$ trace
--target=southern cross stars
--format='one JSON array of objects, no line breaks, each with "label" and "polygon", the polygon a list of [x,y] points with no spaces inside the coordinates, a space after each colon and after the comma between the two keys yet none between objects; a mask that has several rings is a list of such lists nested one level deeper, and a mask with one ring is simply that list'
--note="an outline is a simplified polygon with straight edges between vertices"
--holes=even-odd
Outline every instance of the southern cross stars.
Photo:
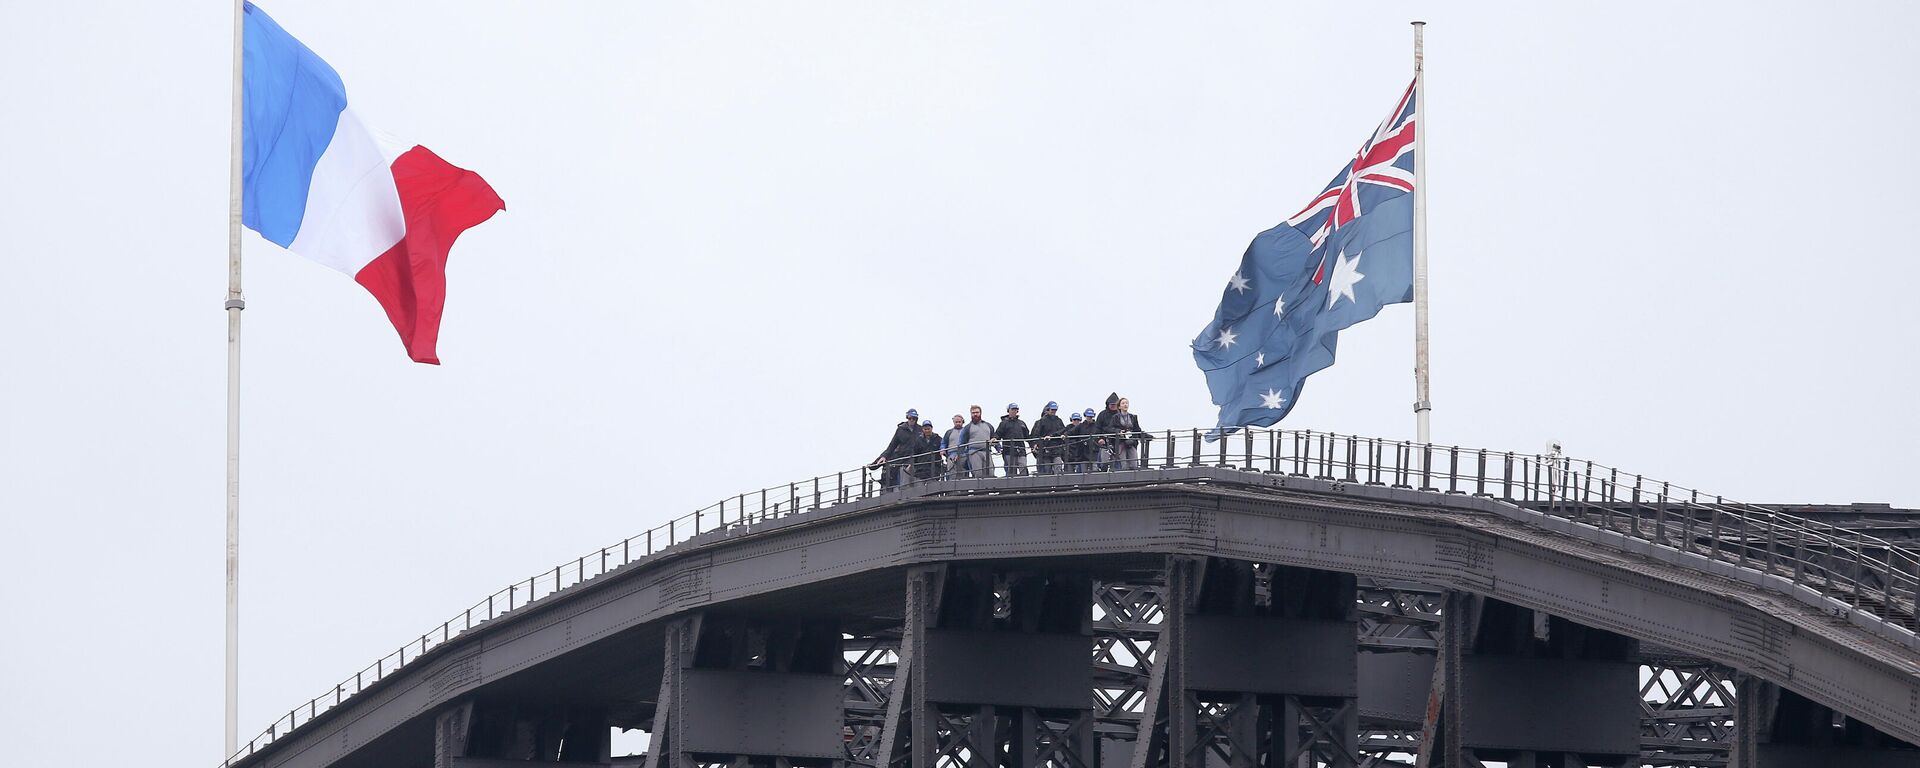
[{"label": "southern cross stars", "polygon": [[1236,334],[1229,328],[1225,328],[1220,333],[1216,340],[1216,346],[1222,349],[1229,349],[1236,341]]},{"label": "southern cross stars", "polygon": [[1271,388],[1261,395],[1262,401],[1261,406],[1264,408],[1277,410],[1283,408],[1284,402],[1284,396]]},{"label": "southern cross stars", "polygon": [[1260,352],[1256,354],[1255,363],[1257,368],[1264,366],[1264,352]]},{"label": "southern cross stars", "polygon": [[1244,277],[1240,272],[1236,272],[1230,279],[1230,288],[1240,293],[1244,293],[1250,285],[1250,281]]},{"label": "southern cross stars", "polygon": [[1274,311],[1277,318],[1284,317],[1286,307],[1284,297],[1281,297],[1276,300]]},{"label": "southern cross stars", "polygon": [[1338,255],[1333,271],[1330,277],[1328,309],[1332,309],[1339,298],[1343,296],[1351,302],[1357,301],[1354,292],[1354,286],[1366,276],[1357,270],[1357,265],[1362,253],[1356,253],[1350,261],[1342,250]]}]

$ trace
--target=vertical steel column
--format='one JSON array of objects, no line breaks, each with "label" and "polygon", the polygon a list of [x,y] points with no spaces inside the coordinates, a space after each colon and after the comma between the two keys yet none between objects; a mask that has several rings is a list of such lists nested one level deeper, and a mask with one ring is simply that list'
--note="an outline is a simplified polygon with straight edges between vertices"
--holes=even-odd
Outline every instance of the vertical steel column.
[{"label": "vertical steel column", "polygon": [[923,632],[925,592],[924,579],[918,570],[908,573],[902,637],[895,661],[895,674],[889,686],[880,740],[872,750],[872,765],[883,768],[891,764],[897,748],[901,718],[909,693],[910,680],[915,671],[914,664],[921,651],[920,636]]},{"label": "vertical steel column", "polygon": [[673,743],[678,734],[674,732],[674,721],[679,715],[677,704],[683,659],[684,636],[689,623],[686,618],[667,621],[664,632],[661,679],[656,698],[648,747],[643,768],[677,768],[678,760],[671,758],[664,764],[661,759],[662,754],[674,754]]},{"label": "vertical steel column", "polygon": [[[926,632],[933,621],[940,570],[921,567],[909,572],[907,613],[900,662],[919,670],[919,676],[924,680],[926,667]],[[910,722],[910,768],[934,768],[937,751],[937,713],[927,699],[925,684],[911,684],[906,685]],[[897,694],[889,706],[891,711],[901,697]],[[889,720],[888,729],[895,728],[898,720]]]},{"label": "vertical steel column", "polygon": [[1735,673],[1734,723],[1732,745],[1727,763],[1729,768],[1759,768],[1758,747],[1760,732],[1769,725],[1763,717],[1764,712],[1762,688],[1766,685],[1761,679],[1745,673]]},{"label": "vertical steel column", "polygon": [[[1446,598],[1446,607],[1442,620],[1442,635],[1439,647],[1439,663],[1443,670],[1443,708],[1442,743],[1437,754],[1446,768],[1464,768],[1468,765],[1462,741],[1461,714],[1466,706],[1463,682],[1464,676],[1464,656],[1468,653],[1477,620],[1475,608],[1476,597],[1465,592],[1449,591]],[[1422,744],[1423,752],[1431,747]]]},{"label": "vertical steel column", "polygon": [[1169,557],[1166,567],[1165,625],[1162,631],[1161,663],[1166,669],[1163,683],[1167,716],[1167,768],[1205,768],[1204,751],[1197,749],[1195,714],[1186,685],[1186,637],[1189,614],[1193,606],[1197,584],[1199,560],[1189,557]]},{"label": "vertical steel column", "polygon": [[452,768],[454,759],[466,757],[473,714],[473,705],[470,698],[439,714],[436,718],[434,768]]}]

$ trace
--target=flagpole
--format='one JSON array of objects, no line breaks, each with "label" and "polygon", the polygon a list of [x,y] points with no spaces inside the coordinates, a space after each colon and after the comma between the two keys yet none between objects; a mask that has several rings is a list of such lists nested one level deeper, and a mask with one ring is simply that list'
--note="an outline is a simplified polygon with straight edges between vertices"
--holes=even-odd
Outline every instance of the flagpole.
[{"label": "flagpole", "polygon": [[1424,167],[1425,148],[1429,123],[1427,111],[1428,100],[1424,87],[1423,21],[1413,21],[1416,121],[1414,151],[1414,276],[1416,384],[1417,398],[1414,405],[1417,421],[1417,441],[1423,445],[1431,442],[1430,419],[1428,302],[1426,234],[1426,190],[1428,182]]},{"label": "flagpole", "polygon": [[244,0],[234,0],[230,145],[230,190],[228,232],[229,284],[224,306],[228,317],[228,346],[226,472],[226,614],[225,637],[225,759],[238,752],[238,641],[239,455],[239,418],[241,314],[245,307],[241,279],[242,188]]}]

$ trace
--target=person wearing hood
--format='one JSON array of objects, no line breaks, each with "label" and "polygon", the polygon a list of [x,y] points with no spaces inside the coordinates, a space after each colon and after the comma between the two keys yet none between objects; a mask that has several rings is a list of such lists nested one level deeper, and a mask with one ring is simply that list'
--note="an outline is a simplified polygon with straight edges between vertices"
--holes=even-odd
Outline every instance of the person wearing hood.
[{"label": "person wearing hood", "polygon": [[882,469],[882,488],[905,484],[911,477],[910,457],[915,453],[915,444],[919,431],[917,409],[908,409],[904,420],[897,425],[890,441],[879,456],[869,464],[869,469]]},{"label": "person wearing hood", "polygon": [[1002,416],[993,433],[993,439],[998,443],[1006,476],[1025,476],[1027,472],[1028,439],[1030,432],[1028,426],[1020,417],[1018,403],[1008,403],[1006,415]]},{"label": "person wearing hood", "polygon": [[1112,469],[1117,451],[1117,440],[1114,436],[1117,432],[1113,425],[1113,419],[1119,413],[1118,406],[1120,399],[1116,391],[1109,394],[1105,401],[1105,408],[1095,417],[1094,440],[1094,460],[1096,464],[1096,471],[1106,471]]},{"label": "person wearing hood", "polygon": [[1056,414],[1058,403],[1049,401],[1043,409],[1043,416],[1034,423],[1031,435],[1034,439],[1036,462],[1039,474],[1048,475],[1060,472],[1065,452],[1061,435],[1065,432],[1067,427]]}]

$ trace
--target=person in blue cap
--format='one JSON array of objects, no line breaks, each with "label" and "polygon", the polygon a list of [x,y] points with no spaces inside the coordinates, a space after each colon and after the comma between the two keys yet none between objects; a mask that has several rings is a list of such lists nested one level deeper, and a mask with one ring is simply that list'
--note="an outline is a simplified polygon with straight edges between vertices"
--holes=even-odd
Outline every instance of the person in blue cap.
[{"label": "person in blue cap", "polygon": [[916,442],[918,431],[918,410],[909,408],[905,415],[905,420],[897,424],[891,440],[879,456],[869,464],[869,469],[882,470],[882,488],[889,488],[906,483],[911,477],[910,459],[916,451]]},{"label": "person in blue cap", "polygon": [[1057,402],[1049,401],[1044,407],[1042,416],[1034,423],[1031,436],[1034,440],[1036,463],[1040,475],[1048,475],[1060,472],[1064,463],[1064,443],[1061,437],[1068,427],[1056,414],[1058,407]]},{"label": "person in blue cap", "polygon": [[993,434],[995,440],[999,445],[1006,476],[1010,477],[1027,475],[1028,440],[1030,432],[1028,425],[1020,417],[1020,409],[1017,403],[1008,403],[1006,415],[1002,416]]},{"label": "person in blue cap", "polygon": [[1087,472],[1093,469],[1094,430],[1095,426],[1092,409],[1087,409],[1085,413],[1072,413],[1070,419],[1071,423],[1065,433],[1068,467],[1069,472]]}]

